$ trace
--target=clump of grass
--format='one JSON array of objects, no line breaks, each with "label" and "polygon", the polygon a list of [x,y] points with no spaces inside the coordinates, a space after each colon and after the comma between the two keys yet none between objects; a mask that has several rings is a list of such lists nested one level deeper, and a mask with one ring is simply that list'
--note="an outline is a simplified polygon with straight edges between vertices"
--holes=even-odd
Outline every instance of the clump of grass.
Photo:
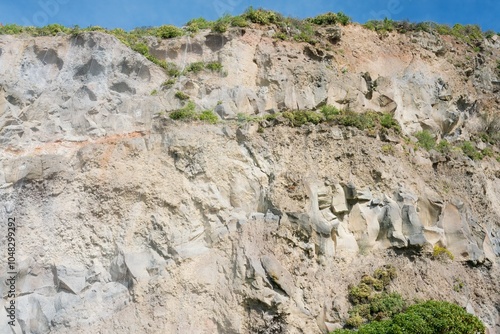
[{"label": "clump of grass", "polygon": [[317,25],[332,25],[340,23],[341,24],[345,26],[351,22],[351,18],[345,14],[341,12],[337,13],[337,14],[330,12],[327,13],[318,15],[318,16],[311,18],[305,19],[309,22],[313,23]]},{"label": "clump of grass", "polygon": [[213,21],[209,21],[202,17],[201,17],[190,20],[186,24],[186,30],[192,33],[195,33],[199,31],[199,30],[208,29],[212,28],[214,26],[214,22]]},{"label": "clump of grass", "polygon": [[190,64],[185,68],[185,72],[190,72],[197,73],[201,71],[205,68],[205,64],[202,62],[194,62]]},{"label": "clump of grass", "polygon": [[176,82],[175,79],[171,78],[167,80],[162,83],[161,85],[162,89],[163,87],[169,89],[167,88],[171,88],[175,83]]},{"label": "clump of grass", "polygon": [[429,131],[425,130],[417,132],[414,136],[416,137],[418,141],[418,145],[428,151],[429,151],[435,147],[436,143],[436,141],[434,137]]},{"label": "clump of grass", "polygon": [[433,254],[432,255],[433,259],[441,260],[443,261],[449,259],[453,261],[454,259],[454,257],[452,253],[447,249],[446,248],[435,245],[433,250]]},{"label": "clump of grass", "polygon": [[460,147],[463,153],[467,156],[473,160],[481,160],[483,157],[482,153],[476,149],[474,145],[470,142],[468,141],[464,141]]},{"label": "clump of grass", "polygon": [[156,96],[158,93],[159,92],[155,89],[149,94],[152,96]]},{"label": "clump of grass", "polygon": [[223,68],[223,65],[219,62],[215,62],[215,61],[213,62],[208,62],[205,66],[205,68],[211,71],[216,72],[222,72]]},{"label": "clump of grass", "polygon": [[326,105],[321,107],[320,111],[323,115],[326,121],[336,119],[334,118],[341,114],[341,111],[337,108],[335,106],[327,105]]},{"label": "clump of grass", "polygon": [[291,122],[291,125],[295,127],[299,127],[307,123],[318,124],[323,120],[322,115],[316,112],[312,111],[306,111],[300,110],[298,111],[288,111],[283,113],[282,115]]},{"label": "clump of grass", "polygon": [[174,120],[188,121],[197,119],[197,115],[195,111],[195,104],[191,101],[189,101],[186,106],[178,110],[174,111],[170,113],[169,117]]},{"label": "clump of grass", "polygon": [[218,116],[211,110],[205,110],[200,113],[195,112],[196,106],[192,101],[189,101],[184,107],[178,110],[173,111],[169,116],[172,120],[188,121],[192,121],[199,120],[208,123],[212,124],[216,124],[219,120]]},{"label": "clump of grass", "polygon": [[188,95],[181,91],[178,91],[175,93],[175,97],[182,101],[188,100],[190,99],[189,95]]},{"label": "clump of grass", "polygon": [[201,113],[198,118],[199,118],[199,120],[212,124],[216,124],[219,120],[218,116],[211,110],[206,110],[202,112]]},{"label": "clump of grass", "polygon": [[160,38],[164,39],[168,39],[178,37],[183,35],[185,32],[181,29],[175,26],[171,25],[163,25],[157,28],[156,27],[155,35]]}]

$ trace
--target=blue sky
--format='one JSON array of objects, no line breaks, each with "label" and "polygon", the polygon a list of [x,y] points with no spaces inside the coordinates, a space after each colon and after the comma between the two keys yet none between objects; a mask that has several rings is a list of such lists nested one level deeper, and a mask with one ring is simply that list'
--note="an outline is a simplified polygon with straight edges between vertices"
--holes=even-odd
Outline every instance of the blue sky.
[{"label": "blue sky", "polygon": [[449,24],[459,23],[466,24],[478,24],[485,30],[500,32],[500,0],[330,0],[289,1],[283,0],[267,1],[219,0],[165,1],[153,0],[0,0],[0,22],[39,26],[51,23],[58,23],[68,26],[78,25],[82,27],[97,25],[109,28],[121,27],[127,30],[142,26],[155,26],[166,24],[182,25],[192,18],[201,16],[213,20],[225,13],[236,15],[240,14],[249,6],[266,8],[278,11],[285,15],[301,18],[312,16],[329,11],[342,11],[352,17],[354,21],[363,23],[371,19],[381,19],[386,16],[396,20],[425,21],[432,21]]}]

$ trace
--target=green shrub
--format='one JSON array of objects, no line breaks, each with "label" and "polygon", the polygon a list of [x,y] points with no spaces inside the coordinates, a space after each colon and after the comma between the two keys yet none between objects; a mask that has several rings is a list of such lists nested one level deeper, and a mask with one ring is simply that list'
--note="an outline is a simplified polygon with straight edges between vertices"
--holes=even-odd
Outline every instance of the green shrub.
[{"label": "green shrub", "polygon": [[248,25],[248,21],[242,16],[234,16],[231,20],[231,26],[236,27],[247,27]]},{"label": "green shrub", "polygon": [[449,142],[445,140],[441,140],[436,147],[436,150],[442,153],[446,154],[451,152],[451,146]]},{"label": "green shrub", "polygon": [[175,26],[171,25],[162,25],[156,29],[156,36],[163,39],[168,39],[178,37],[184,35],[183,30]]},{"label": "green shrub", "polygon": [[435,245],[433,250],[433,254],[432,255],[434,259],[438,259],[443,260],[447,259],[454,260],[454,257],[452,253],[447,249],[446,248]]},{"label": "green shrub", "polygon": [[323,115],[326,121],[335,119],[336,116],[340,115],[341,112],[334,106],[328,105],[324,105],[326,106],[321,107],[320,111]]},{"label": "green shrub", "polygon": [[317,25],[333,25],[339,23],[345,26],[351,22],[351,18],[342,12],[337,13],[337,14],[331,12],[327,12],[329,13],[321,14],[313,18],[310,18],[306,19],[307,21]]},{"label": "green shrub", "polygon": [[49,25],[42,27],[38,29],[38,35],[41,36],[54,36],[58,34],[59,33],[69,33],[70,31],[71,30],[59,24],[49,24]]},{"label": "green shrub", "polygon": [[167,88],[167,89],[172,87],[175,83],[176,82],[175,79],[171,78],[172,79],[169,79],[163,82],[161,86]]},{"label": "green shrub", "polygon": [[337,20],[340,24],[344,25],[344,26],[352,22],[351,18],[342,12],[338,12],[337,15]]},{"label": "green shrub", "polygon": [[142,43],[137,43],[139,44],[136,44],[131,48],[135,51],[145,56],[149,55],[149,48],[146,44]]},{"label": "green shrub", "polygon": [[384,288],[388,286],[392,280],[396,278],[397,276],[397,271],[395,267],[391,265],[385,265],[385,266],[377,268],[374,272],[374,273],[373,277],[377,279],[382,281]]},{"label": "green shrub", "polygon": [[253,7],[249,7],[242,16],[251,22],[256,23],[262,25],[268,25],[273,23],[277,23],[283,21],[282,15],[273,11],[267,10],[260,8],[255,10]]},{"label": "green shrub", "polygon": [[485,327],[481,321],[475,316],[468,313],[462,308],[457,305],[442,301],[426,301],[408,307],[404,312],[394,315],[391,320],[380,321],[376,321],[363,325],[356,331],[343,329],[332,332],[338,334],[356,333],[361,334],[394,334],[405,333],[426,334],[443,333],[468,334],[485,333]]},{"label": "green shrub", "polygon": [[332,12],[327,12],[329,13],[321,14],[313,18],[311,18],[305,19],[308,21],[317,25],[333,25],[337,23],[338,19],[336,14]]},{"label": "green shrub", "polygon": [[341,113],[337,118],[338,124],[345,126],[352,126],[362,130],[373,128],[375,127],[378,117],[375,112],[371,112],[357,113],[350,110],[346,110]]},{"label": "green shrub", "polygon": [[152,96],[156,96],[158,93],[159,92],[155,89],[149,94]]},{"label": "green shrub", "polygon": [[185,68],[185,72],[190,72],[197,73],[201,71],[205,68],[205,64],[202,62],[195,62],[190,64]]},{"label": "green shrub", "polygon": [[400,294],[396,293],[392,293],[388,294],[384,292],[383,294],[377,295],[370,301],[370,312],[367,318],[369,320],[382,320],[393,316],[402,312],[405,306],[405,302]]},{"label": "green shrub", "polygon": [[281,40],[287,40],[288,37],[286,33],[282,32],[278,31],[280,32],[276,32],[273,37]]},{"label": "green shrub", "polygon": [[291,121],[292,126],[297,127],[299,127],[307,123],[318,124],[322,121],[322,115],[317,113],[313,111],[287,111],[289,112],[285,112],[281,115],[287,119]]},{"label": "green shrub", "polygon": [[182,121],[196,120],[198,117],[195,111],[195,104],[191,101],[189,101],[185,107],[181,109],[174,111],[170,113],[169,117],[174,120],[184,120]]},{"label": "green shrub", "polygon": [[186,25],[186,30],[192,33],[196,33],[200,30],[213,28],[214,22],[206,20],[206,19],[202,17],[198,17],[200,18],[193,19],[187,22]]},{"label": "green shrub", "polygon": [[209,63],[205,64],[205,68],[211,71],[216,72],[222,72],[223,68],[223,65],[219,62],[207,62]]},{"label": "green shrub", "polygon": [[415,136],[418,140],[418,145],[428,151],[434,148],[436,143],[435,140],[434,136],[428,131],[427,130],[423,130],[416,133]]},{"label": "green shrub", "polygon": [[384,128],[393,129],[397,132],[399,133],[401,132],[401,128],[399,124],[396,119],[394,119],[393,115],[390,113],[383,113],[380,117],[380,123]]},{"label": "green shrub", "polygon": [[190,96],[181,91],[177,91],[174,96],[182,101],[187,100],[189,100]]},{"label": "green shrub", "polygon": [[211,110],[206,110],[202,112],[201,113],[199,116],[199,120],[212,124],[216,124],[219,120],[218,116]]},{"label": "green shrub", "polygon": [[351,287],[348,292],[349,300],[354,304],[366,303],[368,301],[372,294],[373,290],[371,286],[365,283],[360,283],[359,285]]},{"label": "green shrub", "polygon": [[467,156],[473,160],[479,160],[483,158],[482,154],[478,151],[472,143],[468,141],[464,141],[460,147],[463,153]]},{"label": "green shrub", "polygon": [[383,21],[371,20],[369,21],[364,24],[364,27],[377,32],[379,33],[383,33],[392,32],[395,28],[395,21],[392,20],[385,17]]},{"label": "green shrub", "polygon": [[15,24],[7,24],[3,26],[0,26],[0,34],[5,35],[15,35],[23,33],[25,31],[25,27]]},{"label": "green shrub", "polygon": [[226,14],[217,20],[213,26],[212,29],[213,32],[221,33],[225,33],[231,24],[232,17],[228,14]]},{"label": "green shrub", "polygon": [[165,68],[167,75],[169,75],[171,77],[178,77],[182,74],[176,64],[172,63],[168,62],[170,63],[166,63],[166,67]]}]

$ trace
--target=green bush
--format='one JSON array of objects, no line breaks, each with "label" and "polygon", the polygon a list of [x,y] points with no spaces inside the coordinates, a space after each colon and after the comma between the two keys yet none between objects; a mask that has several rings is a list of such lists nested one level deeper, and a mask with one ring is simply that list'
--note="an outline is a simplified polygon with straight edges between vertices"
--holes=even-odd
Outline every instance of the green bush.
[{"label": "green bush", "polygon": [[297,127],[299,127],[307,123],[318,124],[322,121],[322,115],[317,113],[313,111],[289,111],[283,113],[283,117],[291,121],[292,126]]},{"label": "green bush", "polygon": [[467,156],[473,160],[479,160],[483,158],[482,154],[478,151],[472,143],[468,141],[464,141],[460,147],[463,153]]},{"label": "green bush", "polygon": [[219,120],[218,116],[211,110],[206,110],[202,112],[201,113],[199,116],[199,120],[212,124],[216,124]]},{"label": "green bush", "polygon": [[326,121],[335,119],[336,116],[340,115],[341,112],[334,106],[328,105],[324,105],[326,106],[321,107],[320,111],[323,115]]},{"label": "green bush", "polygon": [[223,68],[223,65],[219,62],[207,62],[209,63],[205,64],[205,68],[211,71],[216,72],[222,72]]},{"label": "green bush", "polygon": [[186,25],[186,30],[192,33],[196,33],[200,30],[213,28],[214,22],[206,20],[206,19],[202,17],[198,17],[200,18],[193,19],[187,22]]},{"label": "green bush", "polygon": [[168,62],[170,63],[166,63],[166,65],[165,69],[168,76],[169,75],[171,77],[178,77],[182,74],[176,64],[172,63]]},{"label": "green bush", "polygon": [[283,16],[280,14],[273,11],[267,10],[260,8],[255,10],[253,7],[249,7],[242,16],[246,19],[254,23],[262,25],[268,25],[274,23],[278,23],[283,21]]},{"label": "green bush", "polygon": [[178,37],[183,35],[184,34],[183,30],[175,26],[171,25],[162,25],[156,29],[156,36],[163,39],[168,39]]},{"label": "green bush", "polygon": [[213,32],[221,33],[225,33],[231,24],[232,17],[228,14],[226,14],[217,20],[213,26],[212,29]]},{"label": "green bush", "polygon": [[331,12],[327,12],[329,13],[321,14],[313,18],[310,18],[306,19],[307,21],[317,25],[333,25],[339,23],[345,26],[351,22],[351,18],[342,12],[337,13],[337,14]]},{"label": "green bush", "polygon": [[190,96],[181,91],[177,91],[174,96],[182,101],[187,100],[189,100]]},{"label": "green bush", "polygon": [[317,25],[333,25],[337,23],[338,21],[337,16],[336,14],[332,12],[327,12],[329,13],[321,14],[313,18],[311,18],[305,19],[308,21]]},{"label": "green bush", "polygon": [[174,111],[170,113],[169,117],[174,120],[184,120],[182,121],[196,120],[198,117],[195,111],[195,104],[191,101],[189,101],[185,107],[181,109]]},{"label": "green bush", "polygon": [[452,253],[447,249],[446,248],[435,245],[433,249],[433,253],[432,255],[434,259],[438,259],[443,260],[447,259],[454,260],[454,257]]},{"label": "green bush", "polygon": [[338,12],[337,15],[337,19],[339,23],[345,26],[346,25],[352,22],[351,18],[342,12]]},{"label": "green bush", "polygon": [[352,126],[362,130],[373,128],[375,127],[378,117],[375,112],[371,112],[357,113],[350,110],[346,110],[341,113],[337,118],[337,122],[341,125],[346,126]]},{"label": "green bush", "polygon": [[172,79],[169,79],[163,82],[161,86],[167,88],[167,89],[172,87],[175,83],[176,82],[175,79],[171,78]]},{"label": "green bush", "polygon": [[401,128],[399,124],[396,119],[394,119],[393,115],[390,113],[383,113],[380,117],[380,123],[382,127],[389,129],[393,128],[396,132],[400,133],[401,132]]},{"label": "green bush", "polygon": [[202,62],[195,62],[190,64],[185,68],[185,72],[190,72],[197,73],[201,71],[205,68],[205,64]]},{"label": "green bush", "polygon": [[135,51],[145,56],[149,55],[149,48],[146,44],[142,43],[137,43],[139,44],[136,44],[131,48]]},{"label": "green bush", "polygon": [[397,334],[401,333],[424,334],[452,333],[455,334],[468,334],[485,333],[485,327],[481,321],[475,316],[469,314],[462,308],[457,305],[442,301],[426,301],[408,307],[404,312],[394,315],[391,320],[379,321],[375,321],[361,326],[358,331],[341,329],[332,333],[339,334],[355,333],[362,334]]},{"label": "green bush", "polygon": [[445,140],[441,140],[436,147],[436,150],[442,153],[447,154],[451,152],[451,146],[449,142]]},{"label": "green bush", "polygon": [[434,137],[429,131],[425,130],[424,130],[416,133],[415,132],[415,137],[416,137],[418,141],[418,145],[428,151],[434,148],[436,144],[435,138]]},{"label": "green bush", "polygon": [[231,26],[236,27],[247,27],[248,25],[248,21],[242,16],[236,16],[231,19]]}]

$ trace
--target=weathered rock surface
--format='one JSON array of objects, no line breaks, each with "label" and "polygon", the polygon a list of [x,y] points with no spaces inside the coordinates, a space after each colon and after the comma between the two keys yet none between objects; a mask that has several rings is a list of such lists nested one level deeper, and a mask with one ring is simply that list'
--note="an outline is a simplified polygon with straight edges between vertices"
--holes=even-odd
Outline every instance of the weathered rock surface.
[{"label": "weathered rock surface", "polygon": [[[426,127],[438,135],[467,136],[478,107],[498,106],[485,78],[492,75],[488,63],[473,70],[481,73],[472,83],[451,63],[458,55],[449,51],[450,41],[432,36],[389,36],[383,39],[355,25],[338,30],[320,32],[335,42],[332,51],[311,50],[309,45],[272,40],[259,30],[237,28],[224,35],[205,33],[150,45],[152,54],[184,66],[193,61],[220,60],[228,76],[205,72],[181,77],[171,89],[162,90],[158,97],[149,94],[168,78],[160,69],[107,34],[93,33],[74,38],[64,36],[35,38],[0,36],[0,218],[17,217],[18,325],[26,333],[96,333],[100,332],[147,333],[266,333],[321,333],[340,326],[348,313],[347,286],[382,264],[392,263],[399,272],[391,288],[409,298],[452,300],[478,315],[493,332],[499,328],[500,264],[500,194],[499,163],[492,158],[474,163],[467,159],[442,160],[399,145],[391,155],[383,153],[384,142],[349,128],[317,126],[259,128],[259,124],[243,124],[233,121],[238,113],[256,114],[331,104],[341,107],[393,112],[407,134]],[[217,125],[174,122],[159,113],[181,107],[174,95],[177,90],[187,92],[199,108],[215,108],[225,122]],[[446,246],[456,259],[444,263],[431,258],[433,246]],[[466,288],[457,292],[452,284],[459,277]],[[5,298],[7,286],[0,284],[0,292]],[[6,257],[0,257],[0,266],[6,267]]]}]

